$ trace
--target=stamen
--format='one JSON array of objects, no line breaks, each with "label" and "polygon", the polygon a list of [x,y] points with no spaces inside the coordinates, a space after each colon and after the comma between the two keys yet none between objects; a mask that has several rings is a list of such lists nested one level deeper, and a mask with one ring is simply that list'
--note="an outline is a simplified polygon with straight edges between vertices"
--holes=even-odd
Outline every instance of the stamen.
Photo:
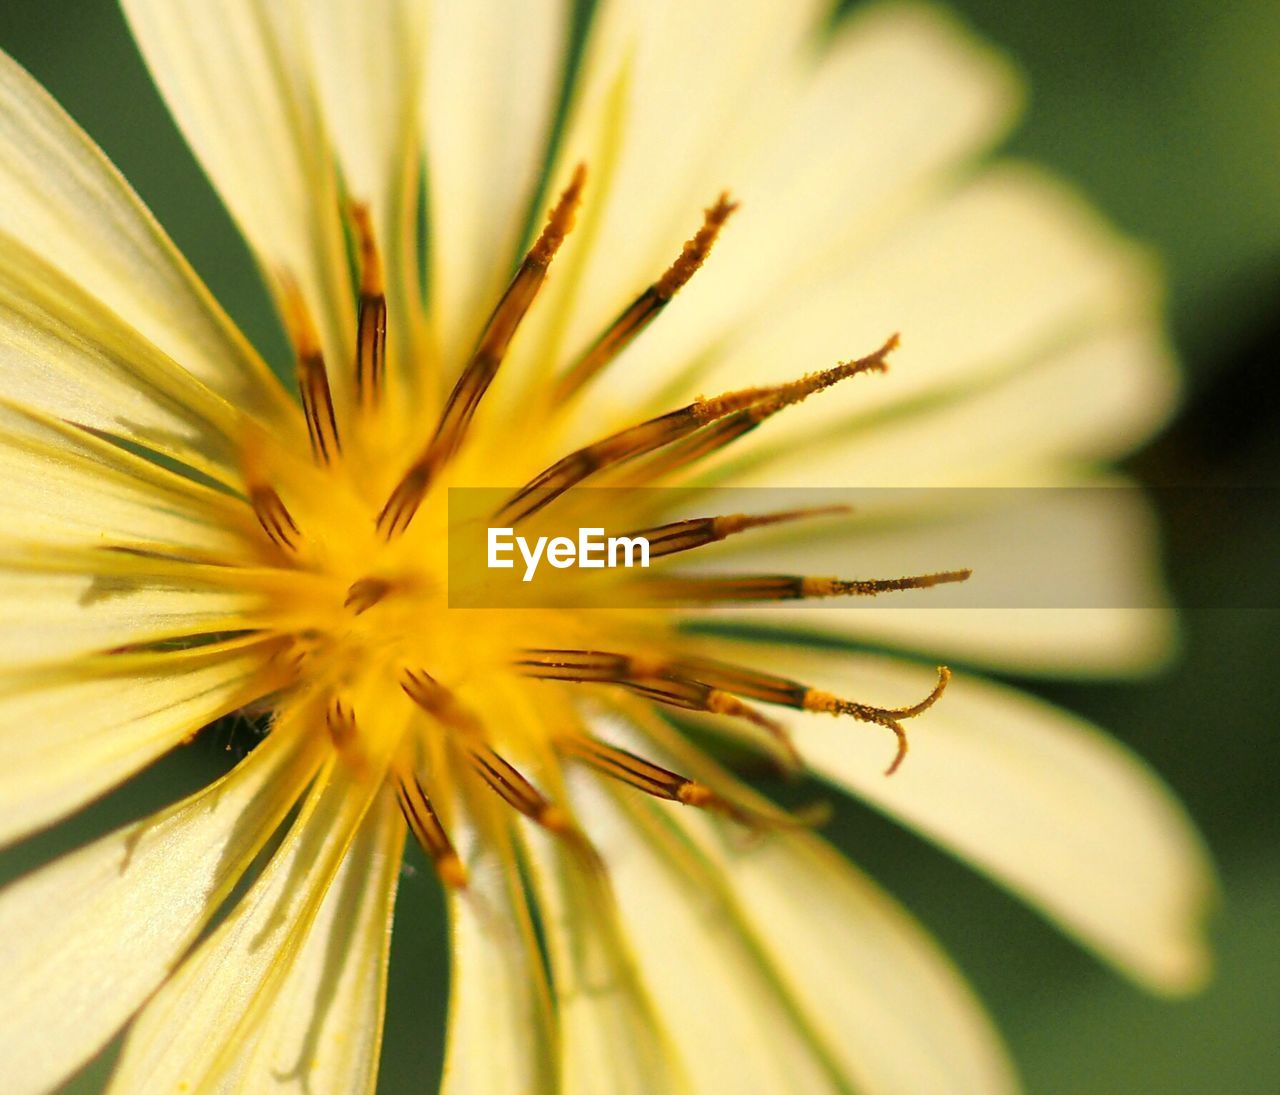
[{"label": "stamen", "polygon": [[363,404],[372,405],[379,401],[385,381],[387,310],[382,266],[368,207],[358,203],[352,206],[352,219],[356,233],[360,259],[360,289],[355,367],[356,393]]},{"label": "stamen", "polygon": [[285,322],[295,349],[296,359],[296,375],[314,457],[328,465],[341,451],[341,444],[327,371],[318,335],[297,284],[285,275],[281,280],[284,292]]},{"label": "stamen", "polygon": [[743,720],[764,731],[779,749],[787,770],[796,771],[802,767],[802,762],[785,728],[727,691],[682,674],[675,663],[608,652],[565,650],[524,650],[514,664],[519,671],[530,678],[577,683],[602,683],[616,685],[652,701],[682,710],[722,715]]},{"label": "stamen", "polygon": [[574,825],[564,808],[548,800],[513,766],[483,740],[483,730],[475,716],[460,704],[452,693],[424,671],[405,669],[402,675],[401,686],[410,699],[439,722],[460,731],[455,740],[480,778],[510,806],[543,828],[566,840],[593,866],[598,866],[598,856],[586,838]]},{"label": "stamen", "polygon": [[297,550],[300,531],[277,491],[266,483],[250,483],[248,487],[249,499],[257,520],[269,538],[281,548],[292,552]]},{"label": "stamen", "polygon": [[772,390],[773,396],[722,418],[658,452],[632,470],[620,485],[632,486],[655,481],[711,455],[753,431],[778,412],[844,379],[862,373],[887,371],[886,356],[899,345],[896,333],[872,354]]},{"label": "stamen", "polygon": [[898,338],[895,334],[874,354],[778,386],[738,390],[710,399],[701,399],[676,410],[625,429],[567,455],[525,485],[504,505],[498,516],[504,523],[512,525],[534,514],[597,471],[645,455],[686,438],[708,424],[738,412],[749,411],[762,419],[858,373],[885,370],[884,357],[898,345]]},{"label": "stamen", "polygon": [[373,577],[368,577],[357,580],[349,587],[343,606],[352,610],[354,615],[360,615],[381,601],[392,589],[392,583],[384,579]]},{"label": "stamen", "polygon": [[436,472],[454,456],[478,407],[498,371],[516,331],[545,280],[550,263],[572,226],[586,178],[585,166],[579,165],[544,227],[491,316],[473,354],[452,390],[430,443],[406,473],[379,514],[376,527],[388,538],[403,532],[411,522]]},{"label": "stamen", "polygon": [[937,585],[962,582],[972,575],[970,568],[951,571],[890,579],[854,580],[787,575],[669,576],[644,580],[643,586],[646,596],[663,603],[693,603],[760,602],[786,600],[817,599],[838,596],[874,596],[880,593],[929,588]]},{"label": "stamen", "polygon": [[707,258],[725,222],[738,207],[738,203],[730,201],[726,192],[712,207],[705,210],[703,227],[684,245],[681,253],[664,274],[636,298],[568,370],[555,387],[552,400],[558,404],[573,395],[629,346],[657,317],[679,290],[686,284]]},{"label": "stamen", "polygon": [[418,843],[431,860],[442,883],[452,889],[464,889],[467,885],[467,872],[451,842],[416,775],[400,773],[397,783],[397,797],[403,814]]},{"label": "stamen", "polygon": [[333,696],[326,710],[326,727],[336,749],[350,767],[358,773],[366,773],[368,768],[368,761],[360,740],[359,731],[354,710],[342,701],[341,697]]},{"label": "stamen", "polygon": [[648,541],[650,559],[694,549],[719,541],[743,531],[791,521],[833,514],[850,512],[850,507],[837,505],[756,515],[738,514],[684,520],[629,533],[630,537],[643,537]]}]

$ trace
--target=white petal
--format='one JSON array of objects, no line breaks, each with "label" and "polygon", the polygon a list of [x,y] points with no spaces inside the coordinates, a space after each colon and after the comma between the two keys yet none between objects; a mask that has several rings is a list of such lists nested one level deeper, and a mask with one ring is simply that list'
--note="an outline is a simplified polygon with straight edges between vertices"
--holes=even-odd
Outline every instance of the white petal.
[{"label": "white petal", "polygon": [[277,992],[263,1026],[253,1032],[258,1051],[242,1066],[245,1090],[254,1091],[269,1078],[291,1080],[313,1095],[371,1095],[376,1085],[384,1015],[392,914],[403,851],[404,827],[394,796],[385,790],[361,826],[301,948]]},{"label": "white petal", "polygon": [[[959,675],[935,707],[907,726],[913,749],[892,779],[881,775],[893,746],[877,728],[817,714],[781,712],[806,760],[819,772],[960,855],[1033,904],[1063,928],[1130,975],[1156,989],[1182,992],[1201,982],[1209,969],[1202,924],[1213,888],[1211,869],[1199,838],[1171,793],[1140,760],[1084,721],[1014,691]],[[893,706],[912,702],[928,691],[930,673],[887,659],[773,649],[746,660],[859,701]]]},{"label": "white petal", "polygon": [[[112,1079],[112,1092],[262,1090],[270,1074],[254,1070],[257,1035],[273,1022],[273,1006],[284,986],[289,985],[298,959],[381,782],[380,778],[355,781],[331,764],[324,769],[284,841],[241,903],[173,974],[135,1021]],[[315,1002],[317,1008],[332,1002],[327,993]],[[352,870],[367,871],[369,863],[353,863]],[[334,1015],[332,1020],[341,1024],[351,1017]]]},{"label": "white petal", "polygon": [[120,830],[33,873],[0,892],[0,945],[6,977],[0,997],[0,1051],[6,1063],[6,1088],[15,1093],[50,1090],[97,1051],[159,985],[211,917],[302,792],[318,760],[313,737],[277,728],[260,747],[217,783],[161,813]]},{"label": "white petal", "polygon": [[0,526],[7,541],[61,547],[113,544],[144,544],[203,557],[241,557],[248,530],[246,508],[222,493],[160,468],[82,430],[0,401],[0,471],[6,486],[0,497]]},{"label": "white petal", "polygon": [[0,396],[70,422],[118,436],[186,462],[226,482],[238,482],[236,441],[241,432],[239,413],[120,320],[99,301],[14,238],[0,233]]},{"label": "white petal", "polygon": [[0,832],[0,844],[14,840],[73,811],[125,779],[211,721],[258,698],[272,687],[264,673],[272,648],[263,644],[233,642],[183,652],[119,655],[26,674],[0,683]]},{"label": "white petal", "polygon": [[153,218],[104,155],[20,67],[0,53],[0,230],[37,252],[65,276],[76,279],[131,327],[229,402],[256,415],[278,422],[289,406],[281,388],[242,336],[235,330]]},{"label": "white petal", "polygon": [[446,1095],[490,1095],[554,1091],[555,1039],[548,988],[514,852],[508,818],[477,809],[474,831],[470,821],[456,816],[451,825],[451,836],[468,869],[467,889],[449,894],[451,957],[451,990],[442,1092]]},{"label": "white petal", "polygon": [[447,379],[451,381],[510,276],[542,169],[566,54],[571,5],[564,0],[437,0],[432,10],[424,120],[428,167],[431,311]]},{"label": "white petal", "polygon": [[[183,133],[253,248],[272,288],[279,292],[285,274],[296,281],[317,324],[328,362],[346,362],[354,344],[352,297],[345,242],[339,218],[340,202],[330,150],[322,131],[299,4],[261,0],[228,0],[214,5],[201,0],[124,0],[123,7],[150,69]],[[347,370],[330,367],[330,381],[341,391]]]}]

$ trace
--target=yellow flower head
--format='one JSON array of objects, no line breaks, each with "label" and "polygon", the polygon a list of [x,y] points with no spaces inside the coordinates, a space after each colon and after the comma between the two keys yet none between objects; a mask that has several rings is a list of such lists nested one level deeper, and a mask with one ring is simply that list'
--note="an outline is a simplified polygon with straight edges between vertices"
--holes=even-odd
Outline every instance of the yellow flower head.
[{"label": "yellow flower head", "polygon": [[[454,980],[445,1079],[449,1091],[1004,1091],[1013,1077],[976,1001],[917,926],[811,832],[716,763],[682,731],[696,725],[851,790],[990,872],[1118,967],[1156,989],[1185,990],[1205,973],[1199,931],[1208,870],[1191,828],[1156,779],[1112,742],[1059,711],[950,670],[864,652],[870,644],[1021,669],[1117,670],[1158,660],[1170,628],[1164,612],[928,610],[928,597],[970,577],[962,558],[851,574],[853,519],[842,504],[726,509],[727,486],[845,487],[1057,483],[1138,441],[1165,416],[1174,390],[1147,264],[1059,185],[1027,167],[984,162],[1017,97],[1007,68],[934,9],[878,6],[831,26],[824,3],[601,0],[578,41],[569,1],[124,0],[132,30],[179,124],[252,248],[291,343],[296,400],[231,323],[107,159],[14,62],[0,56],[0,596],[7,618],[0,644],[0,839],[12,841],[70,815],[227,713],[265,713],[263,740],[227,776],[183,802],[56,861],[0,892],[0,1050],[10,1091],[53,1087],[129,1024],[114,1091],[368,1091],[376,1084],[390,917],[407,832],[430,858],[449,899]],[[654,569],[572,586],[562,600],[466,602],[449,493],[494,501],[485,519],[531,539],[565,513],[645,540]],[[1132,516],[1096,530],[1115,589],[1148,589],[1145,549]],[[698,625],[755,604],[772,641]],[[809,605],[879,595],[921,599],[875,614]],[[821,629],[847,642],[805,645]]]}]

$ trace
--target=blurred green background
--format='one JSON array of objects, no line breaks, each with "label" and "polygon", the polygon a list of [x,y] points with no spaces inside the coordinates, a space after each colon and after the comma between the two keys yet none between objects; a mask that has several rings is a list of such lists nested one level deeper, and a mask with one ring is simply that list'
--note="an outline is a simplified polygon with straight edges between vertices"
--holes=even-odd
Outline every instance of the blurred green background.
[{"label": "blurred green background", "polygon": [[[1029,111],[1010,148],[1050,164],[1081,185],[1124,229],[1162,252],[1170,278],[1170,321],[1188,373],[1189,395],[1181,418],[1131,463],[1147,481],[1171,484],[1276,485],[1280,468],[1280,235],[1280,4],[1273,0],[1088,0],[1052,5],[1013,0],[965,0],[956,6],[971,24],[1018,60],[1032,87]],[[1030,682],[1033,690],[1110,728],[1164,773],[1200,823],[1220,866],[1226,901],[1215,923],[1218,974],[1206,993],[1184,1002],[1154,1000],[1118,980],[1018,904],[949,859],[856,804],[842,805],[828,833],[934,930],[991,1006],[1032,1092],[1271,1093],[1280,1090],[1280,868],[1275,817],[1280,783],[1279,688],[1280,612],[1197,608],[1185,614],[1185,652],[1176,668],[1156,680],[1086,685]],[[281,346],[247,255],[148,82],[112,0],[0,0],[0,45],[27,66],[108,151],[229,309],[269,352]],[[416,857],[402,884],[392,964],[391,1008],[380,1091],[433,1091],[440,1064],[447,974],[440,903],[432,873]],[[1259,604],[1277,604],[1280,514],[1241,497],[1216,524],[1169,524],[1167,564],[1175,592],[1200,605],[1206,588],[1257,588]],[[114,824],[206,781],[212,769],[229,767],[231,728],[218,725],[157,772],[93,808],[86,826]],[[0,860],[6,878],[83,838],[63,828]],[[99,1091],[110,1051],[72,1084],[71,1091]]]}]

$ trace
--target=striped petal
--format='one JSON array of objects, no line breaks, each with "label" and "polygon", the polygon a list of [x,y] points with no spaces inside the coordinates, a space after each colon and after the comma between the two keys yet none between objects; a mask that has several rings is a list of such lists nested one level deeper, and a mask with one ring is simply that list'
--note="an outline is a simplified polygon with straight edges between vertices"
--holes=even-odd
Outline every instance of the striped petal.
[{"label": "striped petal", "polygon": [[[913,920],[818,839],[799,832],[777,831],[752,839],[735,827],[679,805],[660,804],[628,789],[600,789],[590,777],[576,780],[576,802],[606,858],[618,894],[620,915],[660,1014],[692,1077],[694,1089],[914,1091],[1007,1091],[1014,1085],[996,1036],[960,977]],[[665,750],[623,722],[596,720],[595,733],[668,763]],[[706,764],[664,730],[661,739],[682,749],[675,766],[706,779]]]},{"label": "striped petal", "polygon": [[[288,835],[243,900],[167,981],[135,1021],[112,1079],[111,1092],[260,1090],[278,1079],[268,1071],[278,1052],[292,1047],[287,1040],[264,1042],[267,1032],[298,1041],[299,1023],[318,1034],[332,1031],[328,1023],[343,1025],[347,1018],[334,1010],[341,996],[368,1004],[370,997],[364,971],[345,970],[327,944],[340,945],[348,928],[331,907],[320,920],[327,894],[340,902],[354,899],[350,886],[333,888],[351,848],[370,848],[356,836],[380,789],[380,778],[351,780],[334,761],[324,768]],[[357,1088],[328,1087],[326,1076],[310,1076],[313,1060],[306,1055],[283,1062],[285,1071],[299,1068],[324,1090],[367,1090],[370,1082],[364,1050],[335,1047],[330,1032],[323,1050],[328,1060],[359,1073]],[[380,949],[369,936],[385,940],[385,920],[376,907],[387,898],[370,893],[363,915],[364,935],[358,948],[379,979]],[[309,979],[314,986],[320,971],[324,990],[312,997],[303,1016],[277,1016],[275,1004],[288,1003]],[[333,933],[313,948],[308,941],[320,922],[330,926]],[[367,1047],[367,1033],[346,1028],[345,1035]],[[353,860],[351,870],[360,876],[372,864]],[[332,962],[325,977],[317,963]],[[336,1080],[350,1080],[354,1072],[343,1072]]]},{"label": "striped petal", "polygon": [[515,4],[492,0],[437,0],[432,9],[424,112],[430,241],[430,312],[447,380],[451,380],[469,353],[485,319],[511,275],[525,232],[530,205],[540,180],[565,60],[572,5],[564,0],[524,0]]},{"label": "striped petal", "polygon": [[12,545],[42,545],[48,549],[132,543],[197,557],[235,559],[243,555],[252,520],[243,505],[227,496],[124,451],[83,431],[30,410],[0,401],[0,474],[6,486],[0,497],[0,537]]},{"label": "striped petal", "polygon": [[[893,747],[871,728],[820,714],[779,714],[792,728],[799,751],[816,771],[973,863],[1041,910],[1059,926],[1137,980],[1159,991],[1187,991],[1202,982],[1209,969],[1202,924],[1214,889],[1212,871],[1199,838],[1171,793],[1138,758],[1085,722],[1015,691],[970,678],[956,677],[942,700],[912,727],[912,751],[893,778],[881,775]],[[864,702],[896,704],[928,692],[931,673],[890,660],[819,652],[770,651],[767,656],[736,650],[755,663]]]},{"label": "striped petal", "polygon": [[240,641],[163,654],[126,654],[87,660],[0,680],[0,830],[0,843],[7,843],[63,817],[119,783],[215,719],[250,702],[271,689],[267,662],[274,647]]},{"label": "striped petal", "polygon": [[238,1069],[244,1089],[254,1090],[269,1080],[294,1081],[313,1095],[372,1095],[376,1085],[384,1015],[392,915],[403,850],[404,826],[393,795],[384,791],[363,822],[301,948],[278,989],[264,1023],[252,1033],[258,1048]]},{"label": "striped petal", "polygon": [[628,947],[618,919],[618,910],[602,877],[582,861],[580,854],[540,832],[526,833],[532,880],[551,965],[553,996],[559,1021],[560,1091],[565,1095],[585,1095],[603,1090],[628,1095],[684,1090],[685,1082],[663,1031],[660,1014],[636,975],[635,957]]},{"label": "striped petal", "polygon": [[140,200],[103,154],[23,69],[0,53],[0,232],[42,256],[51,268],[93,290],[93,294],[127,326],[193,374],[202,383],[230,403],[277,424],[288,411],[288,402],[281,388],[242,336],[237,332]]},{"label": "striped petal", "polygon": [[99,300],[14,238],[0,233],[0,396],[58,418],[131,441],[191,465],[228,483],[237,483],[237,440],[242,432],[240,413],[125,324]]},{"label": "striped petal", "polygon": [[395,317],[388,330],[390,359],[405,371],[400,379],[413,382],[413,371],[422,367],[417,327],[422,308],[419,287],[421,259],[417,245],[422,155],[419,134],[419,103],[425,45],[425,4],[412,0],[305,0],[304,10],[325,127],[334,144],[347,193],[370,211],[386,277],[389,315]]},{"label": "striped petal", "polygon": [[456,817],[450,828],[468,870],[467,889],[450,893],[451,989],[442,1093],[446,1095],[493,1095],[555,1091],[554,1032],[547,981],[515,856],[508,818],[476,803],[475,822]]},{"label": "striped petal", "polygon": [[111,834],[31,874],[0,893],[0,951],[7,974],[0,996],[0,1051],[6,1063],[6,1088],[14,1093],[49,1091],[93,1055],[156,989],[211,918],[305,788],[318,760],[315,738],[279,727],[229,775],[174,807]]},{"label": "striped petal", "polygon": [[[272,289],[281,300],[286,278],[296,283],[318,327],[327,361],[345,362],[354,343],[352,296],[336,175],[313,88],[302,13],[298,4],[243,0],[211,4],[198,0],[124,0],[123,7],[149,68],[187,140],[252,247]],[[331,368],[331,380],[340,387],[347,371]]]}]

